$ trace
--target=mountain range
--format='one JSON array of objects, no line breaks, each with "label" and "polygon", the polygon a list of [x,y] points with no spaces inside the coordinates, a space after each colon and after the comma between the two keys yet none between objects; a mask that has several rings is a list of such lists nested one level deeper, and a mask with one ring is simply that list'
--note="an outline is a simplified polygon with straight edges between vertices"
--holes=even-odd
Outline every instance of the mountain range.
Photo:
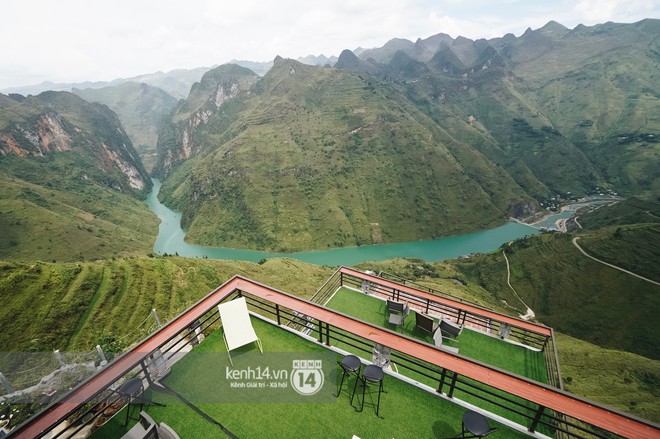
[{"label": "mountain range", "polygon": [[116,115],[104,105],[87,102],[71,93],[50,91],[26,98],[20,95],[0,95],[0,230],[0,257],[34,260],[65,260],[95,258],[111,255],[143,253],[150,250],[157,221],[140,200],[152,188],[151,180]]},{"label": "mountain range", "polygon": [[45,81],[39,84],[26,86],[12,87],[0,90],[1,93],[7,94],[12,93],[24,95],[37,95],[45,91],[66,91],[70,92],[74,89],[82,90],[91,89],[98,89],[108,87],[113,87],[128,82],[144,83],[161,89],[176,99],[181,99],[187,97],[192,84],[200,79],[203,74],[211,68],[209,67],[199,67],[192,69],[178,69],[166,72],[161,71],[157,72],[139,75],[127,78],[118,78],[111,81],[88,81],[80,83],[54,83],[49,81]]},{"label": "mountain range", "polygon": [[[131,157],[132,172],[143,187],[132,187],[125,171],[102,183],[109,173],[108,160],[92,158],[97,150],[76,157],[76,165],[105,177],[94,180],[129,197],[142,196],[150,184],[143,165],[164,181],[160,199],[181,213],[188,240],[199,244],[291,251],[428,239],[487,228],[540,211],[552,200],[569,199],[604,190],[653,198],[660,193],[657,137],[659,129],[657,76],[659,20],[648,19],[632,24],[606,24],[569,29],[555,22],[521,34],[481,41],[439,34],[413,42],[397,38],[378,48],[343,51],[331,67],[333,58],[308,56],[301,62],[277,57],[263,76],[235,64],[135,77],[145,82],[182,83],[206,71],[181,101],[147,83],[123,82],[105,88],[72,90],[81,97],[108,105],[92,107],[64,92],[25,97],[15,94],[1,97],[7,121],[2,128],[5,169],[13,176],[12,159],[31,166],[33,175],[48,175],[58,169],[46,157],[71,157],[57,152],[65,138],[100,145],[122,145],[118,157]],[[115,111],[129,136],[138,147],[139,159],[128,139],[108,141],[117,117],[107,107]],[[105,128],[97,129],[88,116],[102,113]],[[68,105],[77,108],[75,117],[66,114]],[[65,124],[75,119],[87,128]]]},{"label": "mountain range", "polygon": [[[145,165],[152,156],[154,173],[165,181],[160,198],[182,212],[188,239],[203,244],[283,250],[319,248],[421,239],[483,228],[545,209],[548,201],[556,202],[606,190],[616,191],[628,199],[578,218],[585,230],[529,237],[504,246],[491,254],[435,263],[403,259],[360,264],[357,269],[389,272],[501,311],[522,314],[529,303],[539,321],[555,327],[565,389],[658,422],[660,412],[658,402],[657,285],[583,256],[572,242],[574,237],[590,255],[652,280],[659,281],[660,216],[658,79],[660,58],[658,19],[625,25],[609,23],[569,30],[555,22],[520,35],[477,41],[440,34],[413,42],[396,38],[381,48],[346,50],[337,59],[307,64],[277,57],[270,66],[242,61],[189,74],[177,93],[151,83],[148,74],[135,81],[79,87],[72,91],[0,94],[0,282],[2,342],[7,351],[68,349],[91,350],[103,340],[128,342],[139,331],[148,332],[143,319],[155,308],[166,318],[176,315],[236,272],[308,298],[333,270],[279,257],[255,263],[156,256],[152,252],[159,221],[142,201],[152,184]],[[167,85],[173,81],[156,74]]]},{"label": "mountain range", "polygon": [[[199,81],[204,73],[217,66],[211,67],[201,67],[189,69],[177,69],[165,72],[161,71],[124,78],[119,78],[109,81],[89,81],[74,83],[56,83],[48,81],[33,85],[10,87],[0,89],[0,93],[6,94],[37,95],[45,91],[70,91],[77,90],[82,91],[112,87],[131,82],[141,84],[146,84],[160,89],[176,99],[186,99],[193,84]],[[245,60],[233,60],[229,63],[240,65],[249,68],[259,75],[265,74],[273,65],[273,61],[262,62]],[[322,55],[309,55],[296,59],[300,62],[311,65],[334,65],[337,60],[336,56],[328,56]]]},{"label": "mountain range", "polygon": [[605,188],[625,194],[656,195],[660,193],[658,132],[660,128],[657,85],[660,21],[648,19],[634,24],[606,24],[570,30],[554,22],[520,35],[477,41],[440,34],[414,42],[396,39],[377,49],[342,52],[333,68],[307,65],[277,57],[272,68],[262,77],[236,65],[224,65],[208,71],[161,129],[154,173],[163,179],[162,200],[182,212],[188,240],[206,245],[289,251],[423,239],[466,232],[500,224],[510,217],[522,217],[539,210],[548,199],[582,196]]}]

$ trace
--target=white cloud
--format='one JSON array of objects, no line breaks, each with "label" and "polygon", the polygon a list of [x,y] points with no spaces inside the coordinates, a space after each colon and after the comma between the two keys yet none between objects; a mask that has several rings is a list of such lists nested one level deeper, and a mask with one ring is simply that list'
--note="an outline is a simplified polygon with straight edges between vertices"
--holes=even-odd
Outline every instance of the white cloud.
[{"label": "white cloud", "polygon": [[117,0],[110,2],[31,0],[4,0],[0,6],[3,24],[0,28],[0,89],[12,85],[24,85],[47,80],[66,82],[89,80],[108,80],[161,70],[209,66],[237,59],[260,61],[269,60],[276,56],[295,57],[313,54],[337,55],[345,48],[381,46],[391,38],[424,38],[440,32],[474,38],[503,36],[507,31],[519,35],[528,27],[537,28],[553,19],[571,28],[581,22],[590,25],[605,21],[629,22],[660,15],[660,7],[655,0],[529,0],[339,0],[316,2],[305,0],[240,0],[236,2],[223,2],[215,0]]},{"label": "white cloud", "polygon": [[632,22],[640,20],[644,18],[653,17],[657,18],[660,7],[657,1],[653,0],[581,0],[574,6],[574,11],[579,19],[587,25],[610,21],[619,22]]}]

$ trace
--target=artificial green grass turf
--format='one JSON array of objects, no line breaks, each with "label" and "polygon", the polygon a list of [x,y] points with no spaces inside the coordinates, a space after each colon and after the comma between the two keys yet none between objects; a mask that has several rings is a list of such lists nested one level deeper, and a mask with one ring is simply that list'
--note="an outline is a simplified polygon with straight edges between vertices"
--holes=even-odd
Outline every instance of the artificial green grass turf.
[{"label": "artificial green grass turf", "polygon": [[[380,412],[382,419],[376,417],[371,397],[376,398],[376,393],[367,393],[364,412],[356,412],[349,402],[354,379],[344,383],[341,395],[330,402],[313,404],[305,403],[195,403],[198,407],[240,438],[328,437],[350,437],[356,435],[363,438],[450,437],[460,433],[461,419],[465,409],[441,398],[386,375],[384,379],[384,386],[387,393],[382,394]],[[177,431],[182,439],[193,438],[223,437],[220,428],[204,419],[189,407],[167,395],[151,392],[149,396],[159,402],[166,403],[167,407],[149,406],[148,411],[157,422],[165,422]],[[252,322],[256,332],[262,340],[265,352],[326,352],[325,348],[253,317]],[[189,355],[175,365],[164,382],[169,387],[182,393],[190,386],[190,380],[200,379],[201,374],[224,374],[224,368],[213,368],[195,366],[195,356]],[[221,330],[212,334],[200,345],[192,352],[226,352]],[[117,437],[118,430],[115,424],[123,422],[124,418],[121,414],[96,433],[94,437]],[[524,437],[524,435],[499,426],[498,437]],[[255,346],[248,346],[231,352],[234,360],[241,355],[257,351]],[[183,395],[189,399],[193,395]]]},{"label": "artificial green grass turf", "polygon": [[[448,342],[449,346],[458,346],[460,354],[507,371],[515,373],[544,383],[548,382],[546,366],[543,353],[531,350],[470,329],[466,327],[457,338],[458,345]],[[402,330],[397,328],[393,325],[389,324],[385,301],[341,287],[325,306],[373,324],[393,330],[428,343],[433,343],[431,335],[424,331],[416,328],[414,310],[406,319]]]},{"label": "artificial green grass turf", "polygon": [[[547,383],[547,373],[543,353],[512,344],[468,328],[465,328],[457,338],[460,354],[513,373]],[[416,328],[414,311],[407,317],[403,326],[403,330],[389,324],[385,301],[342,287],[336,293],[326,304],[326,306],[370,323],[387,328],[428,343],[433,343],[432,336],[425,331]],[[526,423],[525,418],[460,390],[456,390],[452,396],[485,409],[518,423]],[[400,373],[410,378],[434,388],[438,386],[440,375],[433,379],[402,367],[402,363],[393,360],[398,367]],[[338,336],[339,342],[335,342],[334,345],[363,357],[364,353],[348,345],[342,336]],[[519,398],[507,394],[498,390],[491,389],[496,393],[520,402],[530,408],[528,413],[532,416],[536,407]],[[489,399],[493,398],[478,390],[472,389],[472,391]],[[480,388],[485,387],[473,380],[462,378],[469,382],[473,382]],[[450,342],[449,346],[458,346]]]}]

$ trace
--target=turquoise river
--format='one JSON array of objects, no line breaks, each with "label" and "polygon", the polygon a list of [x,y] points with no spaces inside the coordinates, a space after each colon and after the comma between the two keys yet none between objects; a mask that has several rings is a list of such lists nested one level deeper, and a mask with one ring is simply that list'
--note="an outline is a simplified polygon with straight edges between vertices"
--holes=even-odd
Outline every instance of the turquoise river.
[{"label": "turquoise river", "polygon": [[161,220],[158,236],[153,251],[159,254],[178,254],[179,256],[218,259],[241,260],[257,262],[263,259],[278,257],[288,257],[314,264],[336,266],[343,265],[348,266],[365,261],[373,261],[397,258],[418,258],[429,262],[453,258],[472,253],[485,253],[496,249],[502,244],[521,237],[541,233],[536,228],[515,222],[509,222],[499,227],[474,233],[431,240],[369,246],[339,248],[326,250],[291,253],[271,253],[253,250],[207,247],[184,242],[185,232],[180,226],[181,213],[172,210],[160,203],[157,197],[162,182],[154,178],[154,186],[146,201],[148,206]]}]

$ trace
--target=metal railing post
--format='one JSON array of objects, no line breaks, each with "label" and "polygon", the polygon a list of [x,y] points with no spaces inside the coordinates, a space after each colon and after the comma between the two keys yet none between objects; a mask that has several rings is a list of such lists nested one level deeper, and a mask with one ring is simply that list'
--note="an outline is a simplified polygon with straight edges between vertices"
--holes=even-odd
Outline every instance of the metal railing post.
[{"label": "metal railing post", "polygon": [[443,368],[439,382],[439,387],[438,385],[437,391],[438,393],[442,393],[442,389],[444,385],[445,379],[446,379],[447,369]]},{"label": "metal railing post", "polygon": [[451,398],[453,398],[453,394],[456,387],[456,383],[458,376],[459,375],[455,372],[452,372],[453,374],[450,384],[449,383],[450,389],[448,396]]},{"label": "metal railing post", "polygon": [[535,432],[537,426],[545,409],[545,407],[540,405],[536,412],[536,414],[528,430],[533,433],[534,432]]},{"label": "metal railing post", "polygon": [[152,310],[152,314],[153,314],[157,324],[158,328],[161,328],[162,326],[160,319],[157,313],[156,308],[153,308]]}]

